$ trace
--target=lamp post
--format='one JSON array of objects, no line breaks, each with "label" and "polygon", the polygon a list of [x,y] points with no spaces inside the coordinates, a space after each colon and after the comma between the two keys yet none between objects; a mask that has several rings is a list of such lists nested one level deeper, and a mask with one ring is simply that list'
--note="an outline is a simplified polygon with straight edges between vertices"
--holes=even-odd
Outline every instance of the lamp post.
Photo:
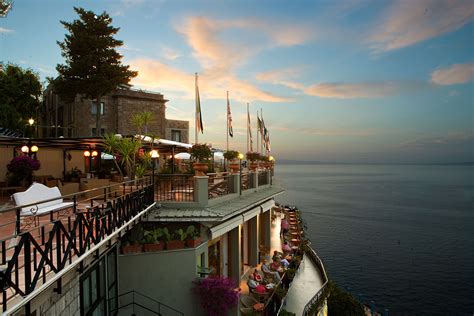
[{"label": "lamp post", "polygon": [[31,143],[31,141],[29,141],[28,144],[23,145],[21,148],[21,150],[24,155],[28,155],[29,157],[33,156],[33,157],[36,161],[37,157],[37,153],[39,150],[38,146]]},{"label": "lamp post", "polygon": [[241,153],[238,154],[239,162],[239,173],[240,175],[239,180],[239,184],[240,188],[239,191],[239,195],[243,194],[242,193],[242,160],[244,157],[245,156]]},{"label": "lamp post", "polygon": [[152,171],[152,181],[153,197],[155,193],[155,171],[156,159],[159,158],[159,154],[157,150],[151,150],[150,154],[152,161],[153,166]]}]

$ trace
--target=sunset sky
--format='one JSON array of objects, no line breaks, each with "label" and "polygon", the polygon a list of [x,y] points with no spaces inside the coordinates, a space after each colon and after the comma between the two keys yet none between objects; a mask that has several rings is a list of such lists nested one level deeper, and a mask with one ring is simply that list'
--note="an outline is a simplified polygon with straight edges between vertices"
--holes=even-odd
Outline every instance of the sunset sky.
[{"label": "sunset sky", "polygon": [[234,137],[230,143],[230,148],[246,151],[246,102],[250,103],[254,137],[257,110],[263,109],[264,119],[271,136],[272,154],[278,159],[310,160],[332,162],[457,162],[474,161],[474,0],[344,1],[118,1],[15,0],[12,10],[6,18],[0,19],[0,61],[31,68],[39,73],[42,79],[56,75],[55,65],[63,62],[57,42],[64,39],[65,30],[59,21],[71,21],[77,18],[72,6],[78,6],[99,13],[106,11],[113,17],[113,25],[120,28],[117,38],[123,40],[123,61],[140,74],[131,82],[135,87],[162,93],[168,101],[167,117],[190,120],[190,138],[194,141],[194,73],[198,72],[205,131],[198,141],[211,143],[216,147],[225,148],[226,91],[229,91],[234,124]]}]

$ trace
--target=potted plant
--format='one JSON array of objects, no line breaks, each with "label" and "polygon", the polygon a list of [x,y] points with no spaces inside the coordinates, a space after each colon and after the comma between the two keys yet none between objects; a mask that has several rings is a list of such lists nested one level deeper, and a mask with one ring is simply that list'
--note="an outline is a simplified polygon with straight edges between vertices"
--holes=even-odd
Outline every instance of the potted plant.
[{"label": "potted plant", "polygon": [[258,163],[255,161],[258,161],[260,157],[260,154],[257,152],[248,152],[246,155],[247,158],[250,162],[250,167],[252,170],[256,170],[258,166]]},{"label": "potted plant", "polygon": [[143,230],[141,226],[137,226],[130,231],[128,235],[126,235],[122,241],[122,253],[125,254],[138,253],[142,252],[142,245],[138,242],[143,239]]},{"label": "potted plant", "polygon": [[190,151],[191,156],[196,162],[192,164],[195,171],[196,171],[196,175],[204,175],[207,170],[208,170],[208,166],[207,162],[212,155],[212,153],[210,149],[207,145],[208,144],[196,144],[194,145],[193,145]]},{"label": "potted plant", "polygon": [[143,248],[144,252],[150,252],[159,251],[163,250],[164,246],[164,243],[161,243],[159,239],[163,236],[163,229],[159,228],[156,228],[156,229],[148,231],[149,230],[145,230],[144,235],[144,239]]},{"label": "potted plant", "polygon": [[240,290],[234,279],[223,277],[210,277],[206,278],[203,278],[193,282],[195,286],[193,290],[196,295],[200,298],[201,305],[209,315],[213,316],[218,315],[228,315],[229,310],[237,306],[239,302]]},{"label": "potted plant", "polygon": [[186,246],[194,248],[202,242],[202,240],[200,236],[199,231],[194,225],[191,225],[187,227],[186,232]]},{"label": "potted plant", "polygon": [[79,179],[82,173],[83,172],[76,167],[73,168],[65,173],[64,177],[64,181],[69,182],[79,182]]},{"label": "potted plant", "polygon": [[31,184],[33,171],[39,170],[40,166],[40,162],[39,161],[28,156],[18,156],[13,158],[7,166],[8,173],[9,183],[14,186],[21,185],[25,187]]},{"label": "potted plant", "polygon": [[184,248],[185,244],[185,239],[186,235],[183,229],[176,229],[173,234],[172,239],[167,242],[167,250],[181,249]]},{"label": "potted plant", "polygon": [[224,158],[228,160],[230,169],[234,172],[238,172],[240,169],[240,164],[237,162],[236,161],[239,155],[239,152],[237,151],[230,150],[224,153]]}]

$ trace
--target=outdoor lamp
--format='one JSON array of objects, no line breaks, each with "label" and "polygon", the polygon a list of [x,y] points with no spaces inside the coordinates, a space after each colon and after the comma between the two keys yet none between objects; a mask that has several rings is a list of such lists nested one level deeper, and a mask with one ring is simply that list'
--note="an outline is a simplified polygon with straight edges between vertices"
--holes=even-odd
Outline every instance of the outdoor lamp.
[{"label": "outdoor lamp", "polygon": [[32,146],[31,147],[31,152],[34,153],[38,152],[39,149],[38,146],[34,145]]},{"label": "outdoor lamp", "polygon": [[98,154],[99,153],[95,150],[93,151],[92,151],[91,155],[92,157],[96,157]]},{"label": "outdoor lamp", "polygon": [[272,157],[271,155],[269,158],[269,161],[273,161],[274,159],[273,155]]},{"label": "outdoor lamp", "polygon": [[150,155],[152,159],[154,159],[159,158],[159,154],[157,150],[151,150]]},{"label": "outdoor lamp", "polygon": [[25,145],[21,147],[21,151],[26,154],[27,153],[29,152],[29,147],[26,145]]},{"label": "outdoor lamp", "polygon": [[28,119],[28,122],[31,127],[35,122],[36,121],[32,118]]},{"label": "outdoor lamp", "polygon": [[85,158],[86,157],[90,157],[91,156],[91,152],[89,150],[85,150],[83,154]]},{"label": "outdoor lamp", "polygon": [[242,160],[244,157],[245,156],[241,153],[239,153],[238,156],[239,160]]}]

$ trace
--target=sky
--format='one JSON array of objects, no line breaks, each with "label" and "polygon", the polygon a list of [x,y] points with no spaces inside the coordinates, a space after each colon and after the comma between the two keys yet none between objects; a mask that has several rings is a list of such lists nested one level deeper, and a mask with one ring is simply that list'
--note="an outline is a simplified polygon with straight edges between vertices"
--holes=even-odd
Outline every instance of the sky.
[{"label": "sky", "polygon": [[270,135],[272,155],[277,159],[332,162],[425,163],[461,162],[474,161],[474,0],[432,0],[374,1],[366,0],[334,1],[215,1],[105,0],[101,1],[33,0],[16,0],[7,18],[0,18],[0,61],[31,68],[39,73],[42,80],[49,76],[56,76],[56,64],[64,62],[57,41],[64,40],[65,30],[60,21],[72,21],[78,17],[72,7],[77,6],[99,13],[106,11],[113,18],[112,25],[121,28],[116,37],[125,43],[119,50],[124,62],[140,73],[131,83],[137,88],[162,93],[167,100],[167,118],[190,120],[190,139],[194,140],[194,108],[195,100],[194,73],[198,72],[204,130],[198,141],[226,149],[226,92],[229,91],[234,133],[228,147],[245,153],[247,145],[246,109],[249,102],[254,140],[256,144],[256,114],[261,111]]}]

